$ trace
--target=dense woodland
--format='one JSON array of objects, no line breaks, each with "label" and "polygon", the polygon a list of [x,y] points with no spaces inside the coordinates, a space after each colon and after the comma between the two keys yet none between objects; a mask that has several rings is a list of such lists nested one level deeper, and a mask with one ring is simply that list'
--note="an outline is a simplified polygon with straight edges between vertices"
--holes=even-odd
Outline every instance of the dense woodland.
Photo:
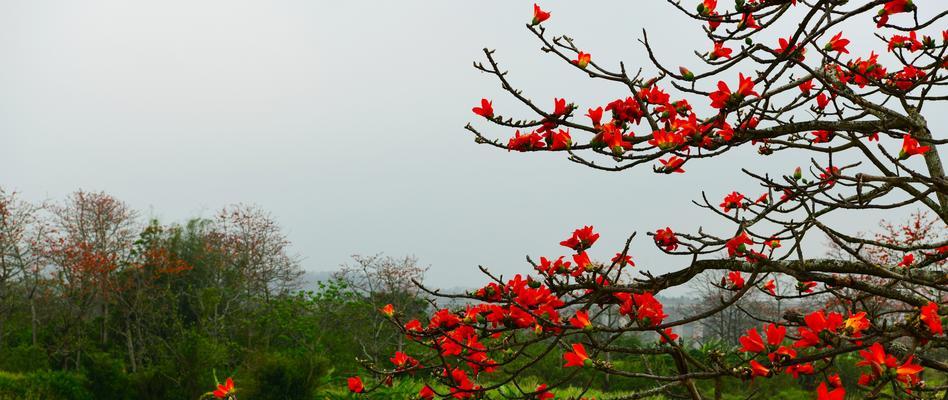
[{"label": "dense woodland", "polygon": [[201,397],[226,377],[234,376],[246,398],[310,398],[356,368],[356,360],[391,353],[403,340],[376,310],[388,302],[419,313],[425,309],[409,279],[422,279],[425,271],[413,257],[356,256],[329,280],[317,284],[304,281],[300,259],[291,253],[286,235],[267,212],[254,207],[240,205],[224,208],[213,218],[198,218],[177,225],[146,219],[123,202],[106,194],[79,191],[60,201],[37,204],[24,201],[14,192],[0,192],[0,398],[193,399]]}]

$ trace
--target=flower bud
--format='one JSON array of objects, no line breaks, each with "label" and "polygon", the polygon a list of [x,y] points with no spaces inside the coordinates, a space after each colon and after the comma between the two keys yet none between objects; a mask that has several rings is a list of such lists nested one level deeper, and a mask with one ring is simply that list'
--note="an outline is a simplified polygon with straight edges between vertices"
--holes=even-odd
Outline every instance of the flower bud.
[{"label": "flower bud", "polygon": [[793,179],[796,180],[800,180],[802,177],[802,171],[800,167],[798,167],[800,166],[796,167],[793,173]]},{"label": "flower bud", "polygon": [[690,81],[694,80],[695,76],[694,75],[690,70],[683,66],[679,66],[679,70],[684,79]]}]

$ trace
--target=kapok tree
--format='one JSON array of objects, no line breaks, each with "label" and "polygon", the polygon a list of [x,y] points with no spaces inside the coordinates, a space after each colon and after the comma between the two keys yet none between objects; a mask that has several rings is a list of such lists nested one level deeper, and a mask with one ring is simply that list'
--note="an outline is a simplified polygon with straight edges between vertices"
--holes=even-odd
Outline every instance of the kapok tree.
[{"label": "kapok tree", "polygon": [[[683,233],[689,227],[654,227],[647,235],[681,267],[671,273],[633,275],[627,244],[605,263],[592,262],[589,251],[599,237],[591,227],[580,228],[561,243],[572,254],[530,261],[533,271],[506,280],[482,268],[489,283],[467,295],[430,294],[470,301],[464,308],[439,308],[428,321],[406,321],[390,306],[382,311],[425,351],[395,354],[386,365],[366,363],[372,378],[350,377],[348,384],[353,392],[369,392],[402,374],[427,379],[418,398],[552,398],[560,385],[587,386],[596,373],[643,381],[647,388],[620,398],[638,398],[656,394],[698,399],[722,395],[701,382],[732,378],[764,380],[780,375],[808,376],[819,399],[842,399],[847,387],[868,397],[931,398],[943,396],[946,386],[924,385],[925,370],[948,372],[948,363],[935,352],[948,346],[940,317],[946,313],[948,243],[942,234],[910,241],[872,239],[826,221],[837,214],[922,207],[936,217],[936,234],[948,223],[948,185],[938,150],[947,140],[934,137],[923,112],[947,101],[948,31],[939,32],[948,10],[922,10],[910,0],[737,0],[733,9],[718,7],[715,0],[705,0],[693,8],[668,1],[707,35],[706,47],[696,52],[704,65],[688,68],[663,65],[645,34],[641,39],[656,74],[632,73],[621,63],[595,62],[572,37],[549,35],[544,24],[551,15],[536,5],[528,29],[541,43],[544,52],[574,66],[577,72],[626,87],[630,95],[586,108],[558,98],[550,109],[520,91],[490,49],[474,67],[499,79],[501,87],[537,117],[524,120],[502,116],[486,98],[473,111],[510,140],[469,123],[466,127],[478,142],[506,151],[567,153],[569,161],[600,170],[621,171],[643,164],[660,174],[676,174],[740,147],[755,145],[762,156],[788,151],[808,163],[782,171],[743,171],[762,188],[760,193],[722,193],[720,205],[706,197],[697,203],[732,226],[728,231]],[[676,327],[713,316],[753,292],[786,301],[789,309],[779,315],[752,315],[760,324],[740,338],[741,347],[697,355],[675,334]],[[670,320],[656,295],[705,274],[718,275],[727,294],[705,312]],[[521,377],[529,367],[549,357],[562,359],[565,374],[543,383],[526,385]],[[875,31],[879,49],[868,54],[850,54],[846,26]],[[827,237],[847,258],[825,259],[810,255],[802,240],[815,235]],[[635,355],[668,367],[629,370],[606,360],[605,354]],[[833,364],[849,354],[859,359],[859,382],[842,382]],[[655,346],[622,346],[623,336],[651,332]],[[605,312],[619,312],[620,323],[607,326],[597,323]],[[766,31],[780,39],[773,43],[754,40]],[[697,112],[691,104],[710,104],[711,112]],[[877,257],[882,252],[904,255],[895,259]]]}]

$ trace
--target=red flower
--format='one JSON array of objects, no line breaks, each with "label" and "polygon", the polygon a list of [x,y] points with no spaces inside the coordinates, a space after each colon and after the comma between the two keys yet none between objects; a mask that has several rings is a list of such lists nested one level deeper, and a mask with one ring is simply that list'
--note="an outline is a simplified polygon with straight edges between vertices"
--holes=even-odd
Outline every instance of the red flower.
[{"label": "red flower", "polygon": [[636,310],[636,318],[641,321],[650,326],[655,326],[661,324],[662,320],[667,316],[663,311],[663,306],[649,291],[641,294],[633,293],[632,298],[633,302],[638,306]]},{"label": "red flower", "polygon": [[665,251],[674,251],[678,246],[678,240],[676,236],[672,230],[668,226],[664,229],[657,230],[654,236],[655,243],[660,247],[663,247]]},{"label": "red flower", "polygon": [[583,367],[590,360],[584,347],[581,343],[576,343],[572,345],[573,351],[565,353],[563,357],[566,362],[565,367]]},{"label": "red flower", "polygon": [[751,360],[749,363],[751,368],[752,376],[770,377],[771,371],[755,360]]},{"label": "red flower", "polygon": [[808,96],[810,92],[813,87],[813,79],[809,79],[809,80],[803,82],[798,86],[802,93]]},{"label": "red flower", "polygon": [[744,195],[735,191],[726,196],[723,201],[720,205],[726,213],[733,209],[738,209],[743,207]]},{"label": "red flower", "polygon": [[591,55],[587,53],[582,52],[578,52],[577,59],[571,62],[581,68],[585,69],[591,61]]},{"label": "red flower", "polygon": [[672,328],[667,328],[663,330],[664,335],[660,335],[660,343],[665,343],[672,342],[678,339],[679,337],[680,336],[674,333]]},{"label": "red flower", "polygon": [[926,75],[924,71],[913,66],[909,65],[904,67],[903,69],[892,76],[889,83],[895,86],[902,91],[908,91],[915,85],[915,81],[922,78]]},{"label": "red flower", "polygon": [[884,25],[888,22],[889,15],[915,10],[915,7],[911,0],[891,0],[884,5],[883,9],[879,11],[879,20],[876,27],[880,27]]},{"label": "red flower", "polygon": [[938,305],[934,302],[929,302],[928,304],[920,308],[920,321],[925,324],[932,335],[940,335],[944,333],[941,319],[938,314]]},{"label": "red flower", "polygon": [[779,48],[774,51],[778,54],[783,54],[788,53],[797,61],[802,62],[805,58],[806,48],[802,47],[795,46],[790,46],[788,40],[784,38],[780,38],[778,41]]},{"label": "red flower", "polygon": [[751,95],[759,95],[754,90],[754,83],[752,79],[744,76],[741,72],[739,75],[739,85],[737,91],[732,93],[726,83],[722,81],[718,81],[718,90],[709,94],[709,97],[712,101],[711,107],[720,109],[735,103],[739,103],[745,97]]},{"label": "red flower", "polygon": [[555,398],[555,395],[547,389],[547,384],[541,384],[536,387],[535,394],[537,395],[536,400],[546,400]]},{"label": "red flower", "polygon": [[434,399],[435,393],[431,388],[430,386],[426,385],[419,391],[418,396],[418,398],[422,400],[430,400]]},{"label": "red flower", "polygon": [[733,290],[739,290],[743,288],[745,284],[745,282],[740,272],[738,271],[730,271],[727,276],[727,280],[731,282],[729,288]]},{"label": "red flower", "polygon": [[364,392],[364,386],[362,381],[359,376],[354,376],[349,378],[347,382],[349,390],[354,393],[360,393]]},{"label": "red flower", "polygon": [[482,98],[480,107],[475,107],[471,110],[476,114],[482,116],[486,118],[493,118],[493,113],[492,102]]},{"label": "red flower", "polygon": [[856,337],[861,337],[861,332],[869,328],[871,324],[869,320],[866,317],[866,312],[859,312],[858,314],[852,315],[844,321],[843,327],[849,332],[851,336]]},{"label": "red flower", "polygon": [[775,289],[776,291],[776,286],[775,281],[776,280],[772,279],[767,282],[766,283],[763,288],[768,291],[771,295],[776,296]]},{"label": "red flower", "polygon": [[727,241],[726,248],[730,257],[739,256],[744,255],[747,251],[746,245],[753,245],[753,241],[747,236],[746,232],[740,232],[742,233]]},{"label": "red flower", "polygon": [[707,16],[714,12],[716,7],[717,0],[703,0],[702,3],[699,3],[697,10],[700,15]]},{"label": "red flower", "polygon": [[829,51],[835,51],[843,53],[849,53],[846,47],[850,42],[849,40],[841,37],[842,31],[833,36],[830,40],[824,47],[824,50]]},{"label": "red flower", "polygon": [[235,392],[234,384],[232,378],[228,377],[223,384],[218,384],[217,389],[213,391],[212,395],[219,399],[223,399],[227,397]]},{"label": "red flower", "polygon": [[829,391],[825,382],[822,382],[817,389],[817,400],[845,400],[845,390],[842,386],[834,388],[832,391]]},{"label": "red flower", "polygon": [[759,353],[764,351],[765,347],[762,339],[755,328],[752,328],[748,330],[746,335],[740,337],[738,342],[742,345],[740,351],[744,352]]},{"label": "red flower", "polygon": [[912,53],[922,48],[922,43],[917,40],[916,31],[911,31],[909,36],[897,35],[893,35],[890,39],[888,46],[888,51],[892,52],[894,48],[908,48]]},{"label": "red flower", "polygon": [[560,245],[570,248],[577,251],[581,251],[589,248],[597,241],[600,236],[598,233],[593,233],[593,226],[584,226],[583,228],[575,230],[570,238],[564,241],[560,242]]},{"label": "red flower", "polygon": [[536,4],[534,4],[534,15],[532,20],[531,25],[537,25],[543,22],[549,18],[551,14],[540,9],[540,7]]},{"label": "red flower", "polygon": [[524,151],[540,149],[546,146],[542,136],[537,132],[533,132],[529,134],[523,135],[517,130],[514,137],[508,141],[508,150]]},{"label": "red flower", "polygon": [[815,373],[815,368],[809,363],[804,364],[794,365],[787,367],[786,373],[792,375],[795,379],[799,378],[799,375],[811,375]]},{"label": "red flower", "polygon": [[670,150],[676,148],[684,143],[685,141],[684,137],[676,131],[657,130],[653,132],[653,138],[648,141],[649,144],[659,147],[662,150]]},{"label": "red flower", "polygon": [[883,347],[879,342],[875,342],[868,350],[860,350],[859,354],[864,360],[857,362],[856,366],[868,366],[872,369],[874,376],[878,377],[881,376],[886,369],[896,367],[897,361],[895,357],[886,353]]},{"label": "red flower", "polygon": [[667,159],[659,159],[659,162],[663,164],[663,167],[658,170],[658,172],[667,173],[682,173],[686,172],[680,167],[684,164],[685,160],[676,156],[672,156]]},{"label": "red flower", "polygon": [[928,146],[920,146],[917,140],[913,138],[908,133],[903,136],[903,141],[902,148],[899,155],[899,159],[905,160],[913,155],[921,155],[927,152],[931,148]]},{"label": "red flower", "polygon": [[573,260],[576,265],[575,269],[572,273],[573,276],[578,276],[584,272],[591,263],[590,259],[585,251],[579,253],[572,256]]},{"label": "red flower", "polygon": [[400,351],[396,351],[395,356],[389,359],[398,369],[401,369],[413,367],[418,364],[417,360]]},{"label": "red flower", "polygon": [[896,368],[896,379],[907,384],[916,384],[919,380],[918,374],[923,371],[923,367],[918,364],[912,363],[914,355],[910,355],[906,360],[906,361]]},{"label": "red flower", "polygon": [[751,13],[743,13],[741,20],[738,25],[738,29],[743,29],[747,28],[756,29],[761,29],[760,25],[756,21],[755,16]]},{"label": "red flower", "polygon": [[563,130],[561,129],[554,133],[552,130],[546,132],[544,136],[548,145],[550,150],[561,150],[569,148],[572,144],[570,135],[568,130]]},{"label": "red flower", "polygon": [[776,346],[780,345],[783,341],[785,337],[786,333],[786,326],[779,326],[772,323],[766,327],[767,342],[771,345]]},{"label": "red flower", "polygon": [[626,265],[635,266],[635,264],[632,259],[630,255],[626,255],[623,257],[622,253],[616,253],[616,254],[611,260],[612,263],[618,263],[623,266]]},{"label": "red flower", "polygon": [[576,312],[574,317],[569,319],[569,323],[574,327],[580,329],[591,329],[593,326],[589,319],[588,312],[585,310],[580,310]]},{"label": "red flower", "polygon": [[911,253],[909,253],[904,255],[901,261],[897,266],[900,267],[907,268],[911,266],[914,262],[914,255]]},{"label": "red flower", "polygon": [[592,122],[594,127],[598,127],[601,125],[601,121],[603,114],[603,107],[599,107],[595,109],[589,109],[586,116],[590,118]]},{"label": "red flower", "polygon": [[796,289],[800,293],[811,293],[813,292],[813,288],[817,286],[817,283],[812,281],[800,282],[798,280]]},{"label": "red flower", "polygon": [[825,109],[825,108],[828,104],[830,99],[826,94],[821,92],[822,93],[819,93],[816,99],[817,101],[817,107],[821,110]]},{"label": "red flower", "polygon": [[395,310],[392,304],[386,304],[384,307],[380,308],[380,312],[387,317],[391,318],[394,314]]},{"label": "red flower", "polygon": [[833,140],[835,136],[835,132],[827,130],[820,130],[812,132],[815,137],[812,141],[814,143],[827,143]]},{"label": "red flower", "polygon": [[725,42],[715,42],[714,47],[709,57],[712,61],[718,58],[730,58],[733,50],[729,48],[723,47]]}]

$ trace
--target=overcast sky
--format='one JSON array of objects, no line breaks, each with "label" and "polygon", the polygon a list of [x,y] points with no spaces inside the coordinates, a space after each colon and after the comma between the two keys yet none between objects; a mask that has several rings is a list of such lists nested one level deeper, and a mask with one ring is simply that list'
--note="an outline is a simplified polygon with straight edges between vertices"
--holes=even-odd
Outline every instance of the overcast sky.
[{"label": "overcast sky", "polygon": [[[332,270],[352,254],[414,254],[431,267],[429,282],[441,286],[473,286],[480,282],[478,264],[506,274],[529,271],[523,257],[567,255],[557,244],[574,228],[591,223],[604,236],[592,255],[610,258],[631,231],[640,232],[632,251],[640,265],[659,272],[682,266],[685,260],[661,256],[643,233],[667,226],[683,231],[702,226],[732,233],[712,215],[690,204],[704,190],[715,200],[734,189],[757,195],[761,191],[739,173],[742,165],[762,172],[785,173],[808,160],[791,155],[762,159],[750,148],[711,162],[689,163],[688,174],[661,177],[646,167],[623,173],[602,173],[571,164],[563,156],[510,153],[475,144],[462,126],[470,120],[491,134],[507,138],[511,132],[490,128],[469,111],[484,96],[492,99],[499,114],[529,117],[525,110],[503,94],[496,81],[470,67],[484,46],[495,48],[512,81],[540,104],[551,107],[553,97],[566,97],[584,109],[628,95],[623,88],[590,80],[545,53],[523,25],[532,17],[532,2],[502,0],[470,2],[428,1],[309,1],[168,0],[0,1],[0,185],[31,200],[60,199],[76,189],[107,192],[168,223],[211,214],[223,206],[238,202],[256,204],[271,212],[286,229],[307,270]],[[545,25],[554,32],[572,35],[599,62],[614,66],[621,59],[631,68],[647,63],[637,39],[646,27],[668,65],[699,67],[692,50],[709,48],[699,29],[662,1],[548,2],[542,4],[554,14]],[[851,232],[871,228],[877,219],[863,217],[845,221]],[[857,48],[870,39],[871,29],[848,33]],[[705,99],[690,99],[699,108],[707,106]]]}]

